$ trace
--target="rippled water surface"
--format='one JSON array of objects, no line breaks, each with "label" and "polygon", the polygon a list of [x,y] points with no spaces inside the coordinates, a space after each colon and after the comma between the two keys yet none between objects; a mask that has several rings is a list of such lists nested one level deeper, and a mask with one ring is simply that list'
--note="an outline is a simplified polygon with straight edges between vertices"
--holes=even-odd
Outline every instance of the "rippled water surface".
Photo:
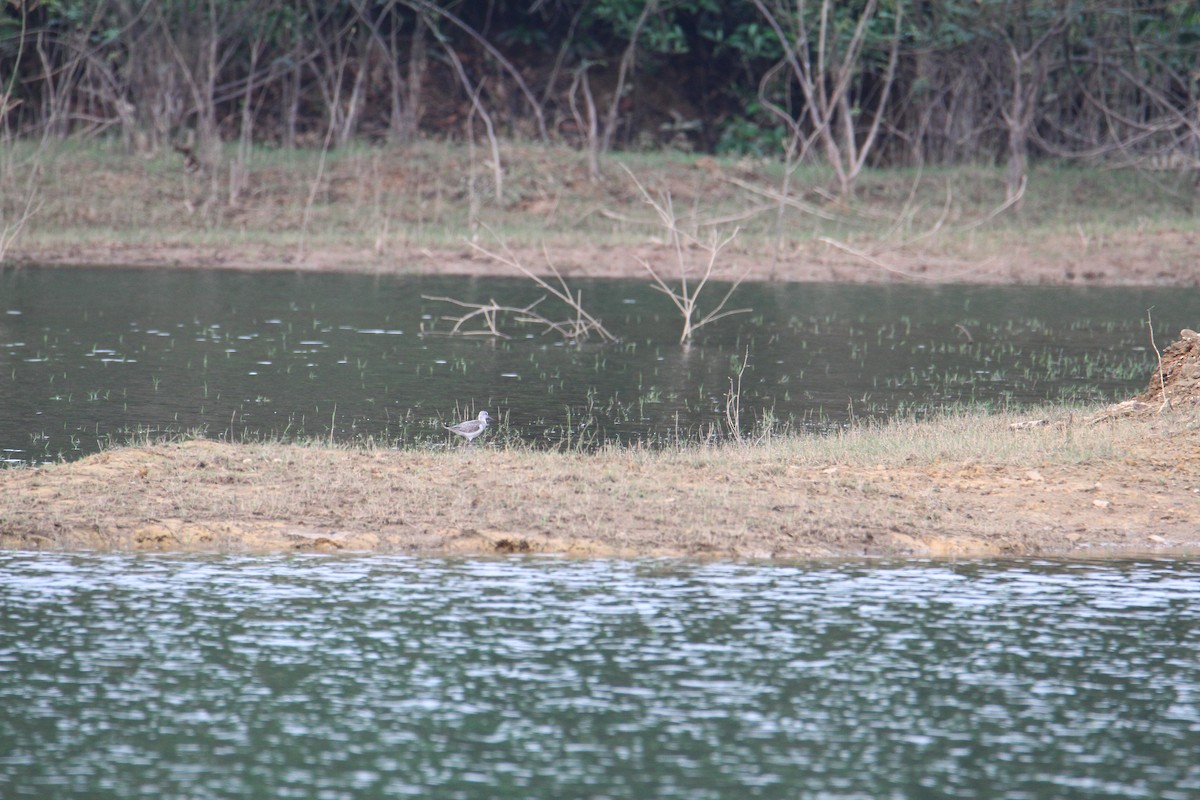
[{"label": "rippled water surface", "polygon": [[808,567],[514,559],[475,561],[316,557],[65,556],[0,553],[0,797],[13,798],[1140,798],[1192,800],[1200,789],[1200,562],[866,564]]},{"label": "rippled water surface", "polygon": [[[824,429],[856,416],[919,413],[959,403],[1006,405],[1070,399],[1120,399],[1146,386],[1155,364],[1145,322],[1151,306],[1160,342],[1171,341],[1182,327],[1195,327],[1200,289],[1101,289],[760,284],[740,286],[730,304],[753,310],[701,328],[690,348],[679,345],[680,321],[669,300],[644,281],[580,281],[572,284],[621,342],[572,345],[505,318],[500,326],[511,338],[447,337],[447,316],[464,310],[428,296],[525,306],[542,294],[526,280],[219,272],[195,270],[0,269],[0,462],[36,462],[78,457],[132,436],[198,432],[214,438],[309,437],[443,445],[447,435],[440,425],[488,410],[502,423],[488,438],[503,435],[535,447],[590,447],[613,441],[649,444],[703,438],[724,430],[731,377],[747,362],[741,384],[743,429],[771,420],[792,426]],[[565,318],[547,302],[538,308],[555,319]]]}]

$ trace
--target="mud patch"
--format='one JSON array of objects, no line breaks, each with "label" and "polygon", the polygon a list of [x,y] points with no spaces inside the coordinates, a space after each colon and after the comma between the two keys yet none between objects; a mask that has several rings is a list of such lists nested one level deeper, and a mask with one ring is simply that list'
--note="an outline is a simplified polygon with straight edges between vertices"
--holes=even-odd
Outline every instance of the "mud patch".
[{"label": "mud patch", "polygon": [[914,555],[925,555],[942,558],[993,557],[1014,552],[1015,548],[1008,543],[995,541],[990,542],[973,536],[915,535],[892,531],[890,534],[896,547],[902,551],[906,551]]},{"label": "mud patch", "polygon": [[1161,368],[1150,379],[1146,390],[1133,400],[1147,404],[1164,405],[1164,397],[1169,404],[1191,407],[1200,406],[1200,333],[1185,328],[1180,334],[1180,338],[1162,351]]}]

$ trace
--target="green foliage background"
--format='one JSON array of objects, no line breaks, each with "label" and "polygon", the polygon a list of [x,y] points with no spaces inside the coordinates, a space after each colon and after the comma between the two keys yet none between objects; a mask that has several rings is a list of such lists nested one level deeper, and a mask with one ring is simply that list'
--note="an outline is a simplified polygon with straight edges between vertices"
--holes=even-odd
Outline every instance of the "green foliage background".
[{"label": "green foliage background", "polygon": [[[849,70],[850,127],[861,133],[877,109],[884,115],[881,135],[869,154],[873,166],[1002,162],[1013,153],[1013,92],[1029,90],[1033,113],[1018,142],[1035,157],[1200,157],[1200,4],[1187,0],[861,0],[826,3],[783,0],[209,0],[9,0],[0,9],[0,122],[4,136],[122,136],[141,151],[198,139],[201,147],[238,139],[294,147],[343,144],[351,139],[409,141],[416,138],[479,135],[479,115],[471,113],[473,93],[502,135],[580,142],[586,132],[582,75],[601,115],[613,108],[613,148],[667,147],[777,157],[816,133],[794,78],[784,67],[785,42],[811,64],[836,63],[862,18],[866,18],[865,46]],[[890,94],[880,101],[900,13],[898,61]]]}]

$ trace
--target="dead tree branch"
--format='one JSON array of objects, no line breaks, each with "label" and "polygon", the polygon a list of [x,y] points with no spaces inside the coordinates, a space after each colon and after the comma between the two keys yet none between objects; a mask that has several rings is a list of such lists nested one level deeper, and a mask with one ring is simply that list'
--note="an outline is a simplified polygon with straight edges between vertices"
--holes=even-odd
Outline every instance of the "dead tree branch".
[{"label": "dead tree branch", "polygon": [[[696,330],[705,325],[731,315],[751,312],[749,308],[724,310],[732,295],[745,278],[745,272],[734,281],[722,299],[705,315],[697,319],[699,298],[707,284],[714,276],[721,251],[737,238],[741,228],[722,238],[714,228],[707,242],[681,230],[669,195],[656,201],[628,168],[623,168],[637,187],[645,202],[654,209],[674,251],[678,274],[678,287],[670,286],[657,270],[644,259],[637,259],[650,275],[655,284],[654,288],[667,296],[676,307],[683,319],[680,343],[688,342]],[[707,258],[699,282],[689,285],[689,275],[692,271],[684,249],[698,247],[707,252]]]}]

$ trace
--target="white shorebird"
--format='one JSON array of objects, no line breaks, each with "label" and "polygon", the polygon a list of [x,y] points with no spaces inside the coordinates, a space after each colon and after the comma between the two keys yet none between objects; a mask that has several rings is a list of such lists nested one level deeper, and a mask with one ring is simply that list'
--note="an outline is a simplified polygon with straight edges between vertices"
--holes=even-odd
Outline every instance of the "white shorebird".
[{"label": "white shorebird", "polygon": [[453,425],[445,425],[444,427],[451,432],[463,437],[469,442],[483,433],[491,419],[487,411],[481,411],[477,419],[469,420]]}]

